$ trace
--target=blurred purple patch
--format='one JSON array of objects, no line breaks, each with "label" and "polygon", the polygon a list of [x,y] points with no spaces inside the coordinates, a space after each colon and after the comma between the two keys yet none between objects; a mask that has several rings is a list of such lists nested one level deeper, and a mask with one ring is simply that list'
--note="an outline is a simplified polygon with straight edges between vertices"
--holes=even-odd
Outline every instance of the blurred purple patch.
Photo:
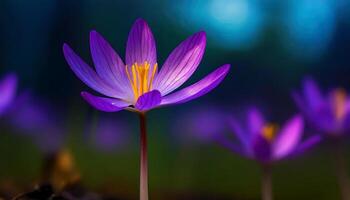
[{"label": "blurred purple patch", "polygon": [[301,116],[297,115],[288,120],[281,128],[274,124],[267,123],[261,113],[257,109],[253,108],[247,112],[247,120],[244,124],[239,122],[234,118],[230,118],[230,124],[235,137],[240,141],[240,145],[237,144],[229,138],[219,134],[216,139],[220,144],[234,152],[251,159],[253,159],[261,163],[269,163],[295,155],[302,153],[320,141],[320,136],[312,136],[302,142],[302,138],[304,126],[303,120]]},{"label": "blurred purple patch", "polygon": [[[222,133],[225,129],[225,118],[224,114],[220,109],[210,106],[200,107],[196,108],[191,111],[187,111],[185,114],[179,116],[174,124],[173,129],[174,136],[180,140],[185,143],[189,142],[191,143],[195,142],[204,143],[211,143],[213,140],[215,134]],[[182,127],[180,133],[178,127]]]},{"label": "blurred purple patch", "polygon": [[64,131],[63,120],[62,115],[59,114],[58,108],[56,108],[44,100],[34,95],[31,92],[27,91],[22,93],[17,97],[13,106],[9,110],[9,122],[17,132],[27,136],[31,137],[41,150],[46,153],[52,153],[56,151],[61,147],[63,143],[65,130]]},{"label": "blurred purple patch", "polygon": [[17,76],[14,74],[6,74],[0,81],[0,115],[3,115],[8,109],[11,105],[13,101],[15,98],[17,87],[17,81],[18,83]]},{"label": "blurred purple patch", "polygon": [[128,139],[127,137],[127,133],[128,135],[127,129],[123,123],[117,120],[112,119],[103,117],[98,120],[95,130],[93,134],[92,141],[93,145],[99,150],[106,152],[112,152],[121,150],[127,146]]},{"label": "blurred purple patch", "polygon": [[328,135],[333,136],[338,136],[343,134],[350,130],[350,98],[346,95],[346,91],[343,89],[333,89],[329,91],[326,95],[322,94],[321,90],[315,81],[307,77],[303,82],[303,87],[301,92],[293,92],[293,97],[297,105],[305,117],[316,130]]}]

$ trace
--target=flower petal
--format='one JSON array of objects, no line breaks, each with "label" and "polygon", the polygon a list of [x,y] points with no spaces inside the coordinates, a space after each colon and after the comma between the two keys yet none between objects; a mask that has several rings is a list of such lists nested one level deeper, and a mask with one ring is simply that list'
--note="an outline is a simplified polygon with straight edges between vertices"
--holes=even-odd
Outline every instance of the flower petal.
[{"label": "flower petal", "polygon": [[347,113],[345,117],[344,118],[344,129],[346,130],[350,130],[350,110],[347,110]]},{"label": "flower petal", "polygon": [[91,31],[90,36],[90,47],[91,53],[95,66],[98,75],[106,82],[124,92],[128,94],[131,99],[134,95],[131,93],[130,84],[127,78],[125,71],[125,66],[123,62],[119,56],[110,45],[100,34],[95,31]]},{"label": "flower petal", "polygon": [[1,80],[0,85],[0,114],[1,114],[6,111],[9,107],[11,103],[14,99],[16,94],[17,84],[17,76],[14,74],[8,74]]},{"label": "flower petal", "polygon": [[250,137],[248,133],[244,131],[236,119],[232,117],[230,117],[229,120],[229,124],[231,128],[233,133],[234,133],[237,138],[245,148],[245,149],[249,149],[250,143],[249,137]]},{"label": "flower petal", "polygon": [[137,101],[135,105],[135,108],[141,111],[146,111],[151,109],[159,105],[161,101],[161,97],[162,98],[160,93],[158,90],[154,90],[140,96]]},{"label": "flower petal", "polygon": [[333,115],[332,110],[328,109],[330,108],[325,106],[320,106],[317,110],[313,110],[305,101],[307,101],[301,97],[301,95],[296,92],[292,92],[292,96],[299,109],[312,126],[319,131],[328,133],[333,132],[337,129],[335,127],[338,125],[335,121]]},{"label": "flower petal", "polygon": [[225,64],[214,71],[201,80],[194,84],[174,93],[167,96],[163,97],[161,104],[162,105],[177,104],[184,103],[191,100],[199,97],[209,92],[217,86],[224,79],[228,72],[230,68],[230,64]]},{"label": "flower petal", "polygon": [[285,156],[286,156],[292,152],[298,144],[301,138],[303,132],[304,124],[302,117],[299,115],[297,115],[287,122],[282,129],[278,137],[274,143],[273,150],[273,156],[275,159],[279,159]]},{"label": "flower petal", "polygon": [[317,144],[321,141],[321,136],[317,135],[313,135],[315,136],[312,136],[307,139],[299,145],[291,155],[292,156],[296,156],[301,154],[308,150]]},{"label": "flower petal", "polygon": [[155,80],[154,87],[160,91],[163,96],[171,92],[182,85],[186,81],[187,81],[197,68],[203,56],[205,48],[206,42],[206,37],[205,32],[199,32],[190,37],[184,41],[174,49],[165,62]]},{"label": "flower petal", "polygon": [[107,96],[113,97],[116,98],[121,98],[123,95],[123,93],[114,88],[113,88],[96,74],[97,73],[81,59],[67,44],[64,44],[63,47],[64,55],[66,60],[70,67],[73,71],[78,77],[80,79],[87,85],[91,88],[98,92]]},{"label": "flower petal", "polygon": [[116,112],[121,110],[129,106],[131,104],[119,99],[111,98],[98,97],[91,94],[87,92],[82,92],[81,95],[88,103],[96,109],[101,111],[110,112]]},{"label": "flower petal", "polygon": [[157,60],[156,55],[156,47],[154,38],[152,33],[147,23],[147,22],[142,19],[137,19],[139,20],[136,20],[130,31],[128,38],[126,49],[126,63],[129,67],[133,65],[135,63],[143,63],[147,61],[151,66],[152,69],[155,63],[156,65]]},{"label": "flower petal", "polygon": [[263,116],[261,112],[256,108],[250,108],[248,112],[248,130],[250,131],[250,135],[253,136],[257,134],[261,133],[261,131],[264,125],[265,125],[265,121]]},{"label": "flower petal", "polygon": [[323,98],[319,88],[315,81],[310,78],[308,78],[304,80],[304,91],[303,89],[304,96],[309,107],[314,110],[315,109],[316,109],[322,104],[323,100]]}]

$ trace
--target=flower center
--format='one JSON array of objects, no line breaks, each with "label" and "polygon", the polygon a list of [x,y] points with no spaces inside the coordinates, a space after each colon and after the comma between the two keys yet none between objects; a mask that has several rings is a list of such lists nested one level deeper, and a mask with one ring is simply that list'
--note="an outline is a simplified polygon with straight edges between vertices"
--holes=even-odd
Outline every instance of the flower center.
[{"label": "flower center", "polygon": [[142,64],[138,63],[134,63],[130,69],[127,65],[125,68],[126,73],[131,85],[133,92],[135,101],[143,94],[148,92],[151,91],[153,82],[157,68],[157,64],[154,64],[152,71],[150,65],[151,64],[146,61]]},{"label": "flower center", "polygon": [[341,120],[345,117],[346,113],[346,93],[344,89],[338,89],[334,91],[333,96],[333,108],[334,114],[337,120]]},{"label": "flower center", "polygon": [[267,124],[263,126],[262,131],[262,136],[267,140],[270,142],[274,139],[278,128],[277,125],[273,124]]}]

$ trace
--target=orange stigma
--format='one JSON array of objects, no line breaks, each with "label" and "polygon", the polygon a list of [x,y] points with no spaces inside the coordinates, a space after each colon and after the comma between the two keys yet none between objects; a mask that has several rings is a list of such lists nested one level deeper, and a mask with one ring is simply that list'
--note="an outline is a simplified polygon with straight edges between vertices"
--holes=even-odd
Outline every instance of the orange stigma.
[{"label": "orange stigma", "polygon": [[341,120],[345,117],[346,113],[346,91],[343,89],[339,89],[335,90],[332,97],[333,101],[333,107],[335,116],[337,120]]},{"label": "orange stigma", "polygon": [[139,63],[135,63],[131,66],[130,70],[127,65],[125,68],[126,73],[131,85],[132,91],[133,89],[134,99],[136,101],[143,94],[148,92],[152,90],[152,85],[157,69],[157,64],[154,64],[153,69],[150,66],[150,62],[149,64],[146,60],[145,62],[141,64]]},{"label": "orange stigma", "polygon": [[267,140],[271,142],[274,139],[278,128],[277,125],[273,124],[267,124],[263,126],[262,131],[262,136]]}]

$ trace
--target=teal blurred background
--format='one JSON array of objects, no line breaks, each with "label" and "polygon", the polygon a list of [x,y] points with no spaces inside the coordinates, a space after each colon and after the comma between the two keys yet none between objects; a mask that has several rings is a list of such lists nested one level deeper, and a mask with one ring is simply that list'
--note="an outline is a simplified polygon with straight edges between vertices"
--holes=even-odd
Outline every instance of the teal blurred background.
[{"label": "teal blurred background", "polygon": [[[340,86],[349,89],[350,81],[349,55],[350,49],[350,2],[345,0],[210,0],[167,1],[155,0],[146,1],[90,0],[39,0],[35,1],[15,0],[1,0],[0,5],[0,73],[15,72],[19,75],[19,92],[30,90],[57,108],[63,128],[60,138],[62,147],[69,149],[73,154],[84,185],[92,190],[106,192],[124,199],[136,199],[138,194],[138,117],[132,113],[126,112],[107,114],[92,110],[79,95],[81,90],[89,90],[71,71],[63,58],[62,47],[64,42],[69,43],[88,63],[92,64],[89,52],[89,31],[96,30],[106,38],[120,55],[124,57],[126,39],[130,28],[136,18],[144,18],[152,28],[157,44],[158,63],[162,64],[173,48],[185,38],[202,29],[207,32],[207,47],[202,63],[187,85],[197,80],[222,64],[229,63],[233,66],[228,76],[218,88],[202,98],[182,105],[155,110],[149,113],[149,137],[150,189],[152,199],[259,199],[260,187],[260,171],[254,162],[243,159],[212,143],[197,141],[195,137],[185,143],[181,137],[191,135],[178,120],[201,106],[222,107],[233,114],[250,105],[259,105],[274,121],[282,122],[298,111],[289,95],[291,90],[299,88],[301,80],[307,75],[314,77],[325,88]],[[276,199],[317,199],[321,200],[340,199],[329,152],[324,148],[327,144],[321,145],[299,158],[283,162],[275,166],[273,177]],[[0,144],[0,187],[12,181],[24,187],[34,183],[38,178],[43,160],[43,150],[34,142],[31,135],[21,133],[3,119],[1,123]],[[100,120],[105,118],[111,119],[127,128],[117,133],[122,135],[121,142],[110,145],[122,147],[105,150],[94,145],[94,132]]]}]

